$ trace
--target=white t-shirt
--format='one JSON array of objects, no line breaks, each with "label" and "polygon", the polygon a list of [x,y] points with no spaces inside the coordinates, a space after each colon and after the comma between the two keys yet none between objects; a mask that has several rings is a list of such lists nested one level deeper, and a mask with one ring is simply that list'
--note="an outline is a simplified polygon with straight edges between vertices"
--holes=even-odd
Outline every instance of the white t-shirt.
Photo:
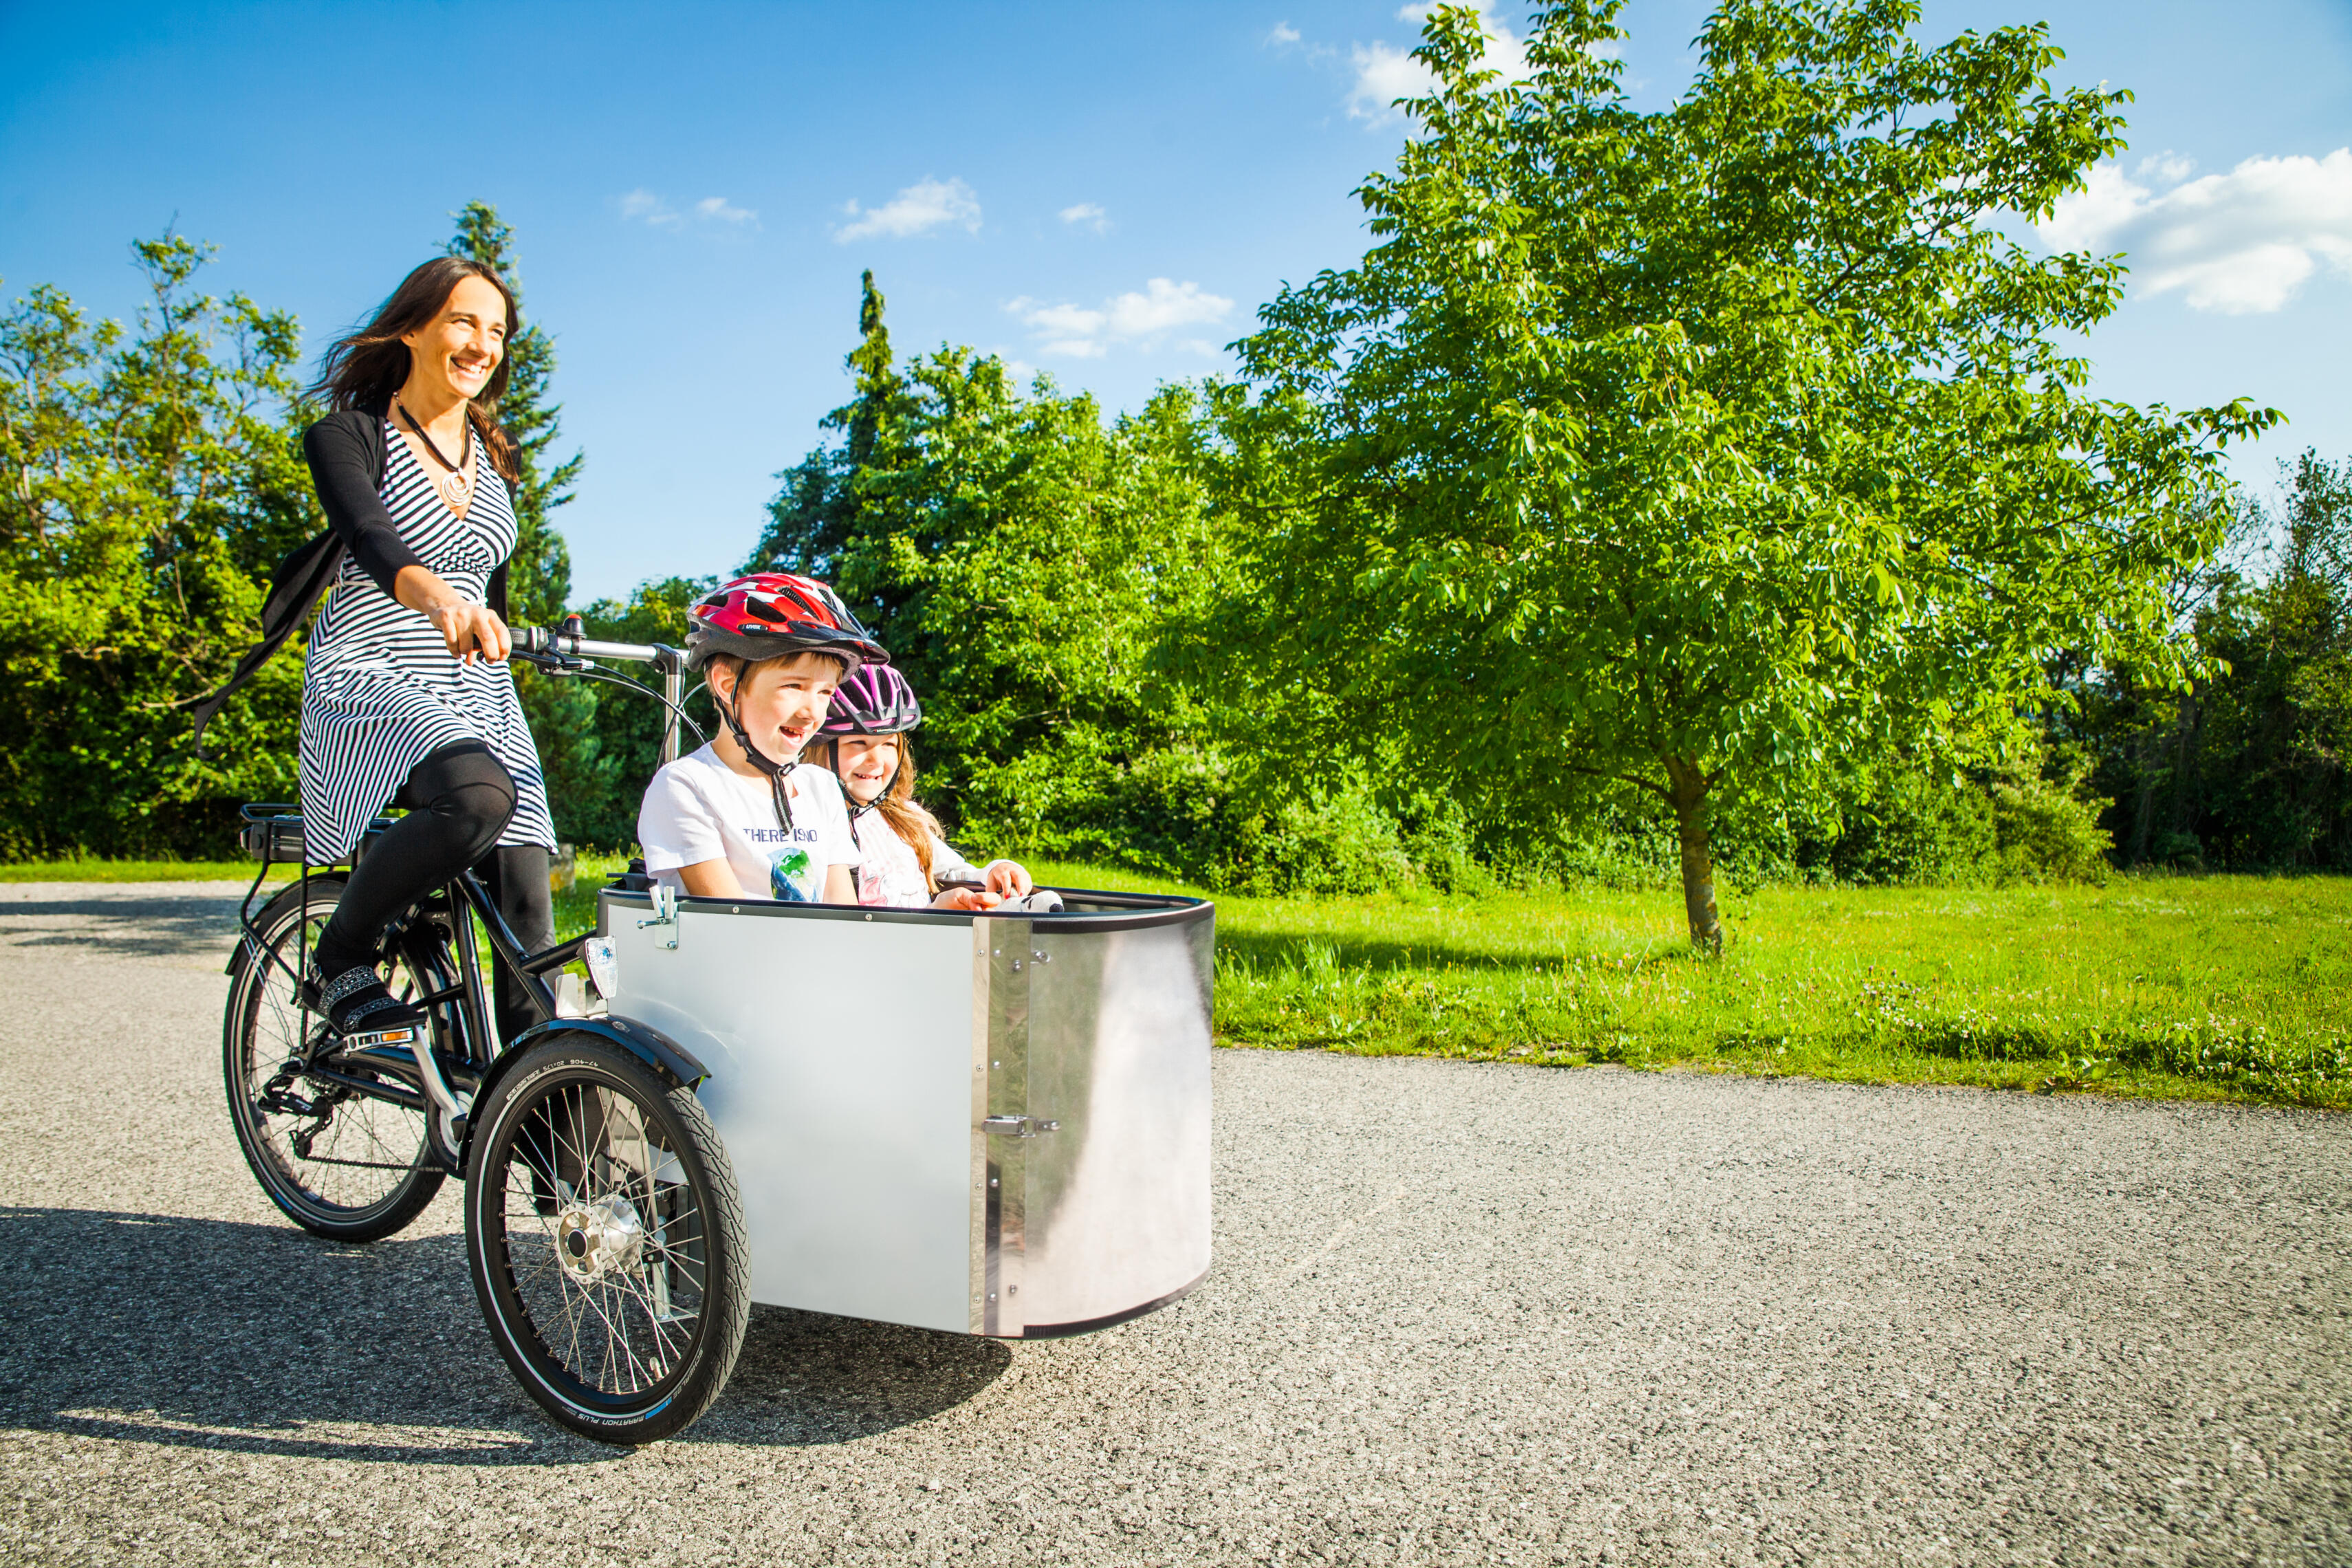
[{"label": "white t-shirt", "polygon": [[[855,819],[851,827],[860,851],[858,887],[860,903],[871,907],[924,907],[932,902],[915,851],[878,812],[869,810]],[[980,873],[935,834],[931,837],[932,875],[935,879],[974,879]]]},{"label": "white t-shirt", "polygon": [[648,787],[641,807],[637,828],[648,871],[665,885],[683,889],[678,868],[724,858],[749,898],[803,902],[822,902],[828,868],[837,864],[856,867],[859,858],[836,776],[820,766],[796,766],[786,777],[793,823],[790,833],[780,824],[768,780],[737,775],[709,744],[661,768]]}]

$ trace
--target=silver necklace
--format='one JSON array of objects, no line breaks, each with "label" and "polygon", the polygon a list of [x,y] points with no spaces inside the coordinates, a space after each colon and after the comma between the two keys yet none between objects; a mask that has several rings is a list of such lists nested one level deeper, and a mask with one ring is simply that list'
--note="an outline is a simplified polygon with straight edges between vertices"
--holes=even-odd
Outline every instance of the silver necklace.
[{"label": "silver necklace", "polygon": [[436,487],[451,510],[461,515],[467,510],[473,487],[474,445],[470,420],[467,421],[464,467],[450,461],[404,404],[395,397],[394,404],[406,424],[446,472],[435,477]]}]

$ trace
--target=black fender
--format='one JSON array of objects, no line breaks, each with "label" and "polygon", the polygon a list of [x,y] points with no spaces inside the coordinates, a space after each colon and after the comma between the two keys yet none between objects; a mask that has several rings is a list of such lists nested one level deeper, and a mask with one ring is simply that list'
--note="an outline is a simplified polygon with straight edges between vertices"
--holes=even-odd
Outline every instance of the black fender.
[{"label": "black fender", "polygon": [[609,1016],[563,1017],[544,1022],[520,1034],[494,1061],[476,1091],[474,1104],[485,1105],[498,1084],[532,1046],[560,1034],[588,1034],[627,1052],[672,1086],[690,1089],[710,1075],[709,1070],[695,1056],[653,1027],[634,1020]]},{"label": "black fender", "polygon": [[[240,923],[236,941],[224,969],[225,973],[236,977],[250,967],[254,953],[252,942]],[[267,917],[279,903],[301,897],[303,882],[299,879],[266,900],[252,917],[257,923]],[[331,887],[339,890],[349,879],[338,870],[331,874],[316,874],[308,880],[313,892]]]}]

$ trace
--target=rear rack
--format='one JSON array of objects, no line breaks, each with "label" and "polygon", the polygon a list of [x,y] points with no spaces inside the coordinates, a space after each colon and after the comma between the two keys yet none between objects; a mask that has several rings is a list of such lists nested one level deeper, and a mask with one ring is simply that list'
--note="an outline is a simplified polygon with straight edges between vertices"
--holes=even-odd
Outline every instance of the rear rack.
[{"label": "rear rack", "polygon": [[[299,805],[292,803],[251,803],[240,807],[243,823],[238,834],[240,846],[247,857],[269,864],[304,864],[307,860],[307,842]],[[394,825],[393,817],[377,816],[361,836],[362,847]],[[350,858],[349,855],[336,861],[318,863],[339,865]]]}]

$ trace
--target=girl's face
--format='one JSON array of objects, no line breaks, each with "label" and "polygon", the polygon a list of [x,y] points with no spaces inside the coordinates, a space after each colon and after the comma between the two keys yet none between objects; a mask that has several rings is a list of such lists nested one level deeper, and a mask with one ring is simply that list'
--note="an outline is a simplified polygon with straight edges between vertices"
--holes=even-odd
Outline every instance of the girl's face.
[{"label": "girl's face", "polygon": [[740,668],[714,668],[719,695],[735,703],[740,722],[761,752],[781,762],[795,759],[822,724],[844,668],[838,659],[821,654],[803,653],[793,658],[763,661],[743,674]]},{"label": "girl's face", "polygon": [[401,338],[412,353],[410,383],[420,383],[453,400],[469,400],[480,392],[504,356],[509,322],[505,299],[499,289],[482,278],[468,275],[458,282],[435,321]]},{"label": "girl's face", "polygon": [[835,767],[846,794],[855,804],[864,805],[881,796],[890,786],[899,767],[899,738],[894,735],[877,736],[845,735],[835,738]]}]

